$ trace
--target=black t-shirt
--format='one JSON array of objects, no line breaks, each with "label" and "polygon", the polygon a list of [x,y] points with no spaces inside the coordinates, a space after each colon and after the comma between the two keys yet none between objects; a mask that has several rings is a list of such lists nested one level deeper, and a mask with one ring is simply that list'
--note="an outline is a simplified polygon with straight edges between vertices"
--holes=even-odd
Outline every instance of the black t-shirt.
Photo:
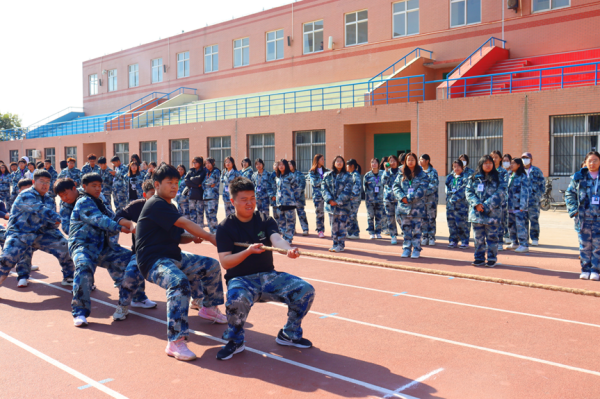
[{"label": "black t-shirt", "polygon": [[147,277],[149,271],[159,258],[170,258],[181,262],[180,238],[184,230],[173,225],[181,216],[174,205],[155,195],[151,199],[147,200],[139,217],[136,232],[136,253],[138,266],[144,277]]},{"label": "black t-shirt", "polygon": [[[219,224],[216,234],[218,253],[227,252],[234,254],[244,251],[246,248],[233,245],[236,242],[253,244],[260,243],[266,246],[271,246],[270,236],[275,233],[279,233],[278,225],[272,217],[266,216],[259,211],[255,211],[252,220],[246,223],[242,222],[233,214],[229,216]],[[251,255],[238,265],[226,271],[225,278],[226,282],[235,277],[239,277],[264,272],[269,272],[274,270],[273,255],[271,251],[266,251],[260,254],[255,254]]]},{"label": "black t-shirt", "polygon": [[[124,208],[119,211],[115,216],[115,220],[120,220],[118,219],[123,218],[137,223],[143,208],[147,200],[145,199],[140,199],[132,202]],[[135,253],[135,235],[132,235],[132,246],[131,248],[133,253]]]}]

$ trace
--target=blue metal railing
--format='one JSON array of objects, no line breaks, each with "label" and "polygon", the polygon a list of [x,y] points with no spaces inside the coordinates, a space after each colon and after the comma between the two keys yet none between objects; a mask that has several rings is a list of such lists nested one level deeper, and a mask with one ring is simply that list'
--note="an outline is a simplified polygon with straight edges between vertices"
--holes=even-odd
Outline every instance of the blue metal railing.
[{"label": "blue metal railing", "polygon": [[115,111],[109,114],[110,115],[124,113],[129,111],[132,109],[137,107],[142,104],[149,99],[157,98],[158,96],[162,96],[168,93],[158,92],[153,92],[131,103],[126,105]]},{"label": "blue metal railing", "polygon": [[472,53],[456,67],[450,72],[448,73],[447,77],[451,77],[453,73],[457,70],[459,71],[459,77],[460,75],[460,67],[466,63],[468,61],[469,61],[469,65],[472,65],[472,56],[479,52],[481,57],[483,49],[489,42],[490,46],[490,47],[494,47],[496,45],[496,41],[497,41],[501,42],[502,46],[502,48],[505,48],[506,42],[507,41],[503,40],[493,37],[491,37],[485,42],[477,49]]},{"label": "blue metal railing", "polygon": [[415,58],[417,58],[421,56],[421,52],[425,52],[429,53],[429,58],[431,58],[433,53],[434,52],[424,49],[420,48],[416,48],[410,52],[393,64],[369,80],[369,82],[370,82],[378,78],[383,80],[383,74],[387,72],[390,69],[392,69],[392,73],[390,75],[394,74],[396,70],[396,64],[400,63],[400,62],[404,61],[404,65],[405,67],[407,63],[407,59],[411,54],[415,53]]},{"label": "blue metal railing", "polygon": [[5,141],[20,140],[26,137],[26,128],[14,128],[12,129],[0,129],[0,141]]}]

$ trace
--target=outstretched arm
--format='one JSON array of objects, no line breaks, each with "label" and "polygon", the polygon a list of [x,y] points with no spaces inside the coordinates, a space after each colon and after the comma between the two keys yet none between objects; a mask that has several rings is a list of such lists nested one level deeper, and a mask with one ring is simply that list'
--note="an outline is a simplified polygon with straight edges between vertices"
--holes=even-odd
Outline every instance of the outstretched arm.
[{"label": "outstretched arm", "polygon": [[[174,225],[178,227],[182,228],[194,236],[200,238],[198,239],[205,240],[211,242],[216,247],[216,239],[215,235],[207,232],[195,223],[184,217],[180,217],[175,223]],[[201,242],[200,240],[193,242]]]}]

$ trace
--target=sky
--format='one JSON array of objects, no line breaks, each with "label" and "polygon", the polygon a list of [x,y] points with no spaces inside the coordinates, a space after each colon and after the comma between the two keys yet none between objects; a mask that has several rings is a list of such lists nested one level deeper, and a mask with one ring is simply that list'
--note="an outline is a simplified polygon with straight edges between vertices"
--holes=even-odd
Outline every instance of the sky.
[{"label": "sky", "polygon": [[82,107],[82,65],[84,61],[178,34],[239,17],[293,2],[295,0],[179,0],[174,2],[150,0],[105,0],[101,2],[56,0],[33,0],[29,1],[5,1],[2,6],[2,20],[0,24],[0,112],[18,114],[24,126],[28,126],[68,107]]}]

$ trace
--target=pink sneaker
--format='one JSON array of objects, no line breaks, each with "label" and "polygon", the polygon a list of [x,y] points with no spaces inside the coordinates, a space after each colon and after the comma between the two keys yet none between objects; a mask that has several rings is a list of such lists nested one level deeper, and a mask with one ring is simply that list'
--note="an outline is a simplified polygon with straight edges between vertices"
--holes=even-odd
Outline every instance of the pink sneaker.
[{"label": "pink sneaker", "polygon": [[325,238],[324,232],[319,232],[318,235],[319,238]]},{"label": "pink sneaker", "polygon": [[169,341],[166,347],[165,351],[168,356],[174,357],[178,360],[186,361],[190,361],[196,359],[196,355],[191,351],[187,347],[187,345],[184,337],[183,337],[175,341]]},{"label": "pink sneaker", "polygon": [[219,324],[227,324],[227,316],[223,315],[217,306],[211,307],[202,307],[198,314],[199,317],[213,322]]}]

